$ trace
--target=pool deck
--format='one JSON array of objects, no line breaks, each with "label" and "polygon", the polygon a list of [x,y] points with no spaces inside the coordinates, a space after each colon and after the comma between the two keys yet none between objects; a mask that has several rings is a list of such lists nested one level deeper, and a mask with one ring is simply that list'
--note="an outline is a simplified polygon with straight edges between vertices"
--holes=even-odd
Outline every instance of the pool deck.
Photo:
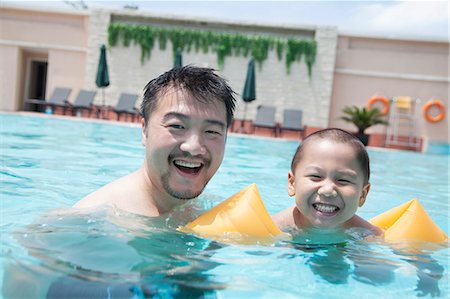
[{"label": "pool deck", "polygon": [[[308,125],[303,133],[298,131],[284,129],[280,131],[280,125],[279,123],[275,129],[269,128],[254,128],[251,121],[245,121],[241,128],[241,120],[235,119],[229,129],[229,133],[239,136],[270,138],[277,140],[301,141],[303,136],[304,137],[324,128],[316,127],[309,127]],[[103,112],[102,118],[97,118],[96,113],[92,112],[90,116],[85,110],[81,115],[77,116],[70,115],[68,114],[64,115],[62,109],[56,109],[54,114],[47,114],[39,112],[22,111],[10,112],[1,111],[1,113],[24,115],[31,115],[41,117],[51,117],[65,119],[84,121],[89,121],[103,123],[110,123],[140,127],[140,117],[132,119],[132,117],[123,115],[118,121],[116,115],[112,110]],[[419,148],[397,145],[386,146],[385,141],[385,134],[375,133],[370,135],[368,147],[372,147],[397,150],[404,150],[421,152],[424,151],[424,141],[421,137]]]}]

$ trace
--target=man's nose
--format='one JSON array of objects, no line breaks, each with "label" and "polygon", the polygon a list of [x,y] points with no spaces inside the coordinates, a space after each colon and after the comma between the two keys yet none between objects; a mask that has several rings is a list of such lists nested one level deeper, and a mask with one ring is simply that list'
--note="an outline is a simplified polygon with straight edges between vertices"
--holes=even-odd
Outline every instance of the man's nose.
[{"label": "man's nose", "polygon": [[337,191],[336,191],[334,182],[327,180],[328,181],[324,181],[322,186],[319,188],[318,193],[320,195],[326,197],[336,197],[337,195]]},{"label": "man's nose", "polygon": [[203,139],[200,134],[196,132],[191,132],[193,133],[189,133],[183,141],[180,147],[181,150],[188,153],[193,156],[206,154],[206,149],[203,142]]}]

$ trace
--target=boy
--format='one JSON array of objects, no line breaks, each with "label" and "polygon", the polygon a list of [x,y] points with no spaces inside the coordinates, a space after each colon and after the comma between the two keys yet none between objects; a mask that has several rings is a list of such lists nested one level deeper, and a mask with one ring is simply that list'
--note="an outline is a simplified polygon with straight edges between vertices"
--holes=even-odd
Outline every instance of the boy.
[{"label": "boy", "polygon": [[293,158],[288,176],[288,194],[295,197],[296,205],[278,213],[272,217],[281,230],[296,231],[320,230],[327,231],[344,231],[349,228],[360,227],[367,229],[369,234],[382,235],[382,230],[354,214],[358,208],[363,205],[370,188],[369,179],[370,175],[369,158],[364,146],[357,138],[344,130],[332,128],[319,131],[306,137],[298,148]]}]

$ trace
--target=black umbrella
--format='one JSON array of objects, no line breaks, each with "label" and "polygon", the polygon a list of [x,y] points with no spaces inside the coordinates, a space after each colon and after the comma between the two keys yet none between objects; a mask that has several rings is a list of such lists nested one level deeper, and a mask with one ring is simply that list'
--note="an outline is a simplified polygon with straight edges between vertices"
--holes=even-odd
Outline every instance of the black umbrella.
[{"label": "black umbrella", "polygon": [[[102,105],[104,108],[105,104],[105,99],[104,88],[110,85],[108,69],[106,57],[106,49],[105,45],[102,45],[100,49],[100,56],[97,73],[96,78],[96,82],[95,80],[97,87],[98,87],[102,89]],[[97,112],[97,116],[98,118],[98,114]]]},{"label": "black umbrella", "polygon": [[174,67],[182,67],[183,63],[182,62],[182,52],[180,48],[177,48],[175,55]]},{"label": "black umbrella", "polygon": [[247,108],[247,104],[255,100],[256,99],[255,78],[255,63],[253,58],[249,61],[248,65],[247,74],[245,83],[242,97],[245,103],[244,112],[244,118],[242,122],[241,123],[241,131],[243,131],[243,126],[246,119]]}]

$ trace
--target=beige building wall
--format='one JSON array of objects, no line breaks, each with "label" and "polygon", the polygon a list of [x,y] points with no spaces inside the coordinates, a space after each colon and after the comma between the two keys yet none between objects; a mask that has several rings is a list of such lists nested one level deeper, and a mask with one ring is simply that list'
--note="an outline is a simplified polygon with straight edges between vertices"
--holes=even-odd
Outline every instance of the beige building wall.
[{"label": "beige building wall", "polygon": [[21,62],[20,58],[21,54],[19,47],[15,46],[0,45],[0,110],[13,111],[18,110],[19,106],[16,99],[18,99],[20,92],[18,84],[21,67],[20,62]]},{"label": "beige building wall", "polygon": [[[381,95],[390,99],[396,96],[408,96],[418,100],[416,115],[417,119],[416,124],[419,136],[423,136],[430,141],[449,141],[449,102],[448,98],[449,90],[449,43],[442,41],[418,41],[349,36],[339,36],[336,60],[336,64],[329,120],[329,126],[342,127],[351,130],[356,129],[351,125],[339,120],[342,109],[348,105],[366,106],[369,98],[375,95]],[[447,115],[442,122],[435,123],[427,122],[422,113],[422,107],[428,100],[433,98],[440,99],[447,108]],[[369,133],[386,133],[386,126],[376,126],[368,130]]]},{"label": "beige building wall", "polygon": [[30,85],[30,69],[31,61],[38,61],[47,62],[47,68],[46,95],[49,96],[55,87],[71,87],[73,91],[69,100],[73,100],[78,90],[84,87],[84,81],[86,61],[86,53],[89,30],[88,25],[89,13],[75,13],[71,12],[16,8],[12,6],[2,5],[0,9],[0,33],[1,73],[0,94],[2,98],[0,106],[0,110],[20,110],[24,108],[23,102],[28,96],[28,89]]},{"label": "beige building wall", "polygon": [[49,64],[48,68],[47,85],[51,89],[46,89],[51,92],[54,87],[67,87],[72,88],[72,92],[71,97],[74,98],[79,89],[84,88],[84,79],[86,60],[86,55],[84,52],[53,49],[49,49],[48,54],[48,58]]}]

